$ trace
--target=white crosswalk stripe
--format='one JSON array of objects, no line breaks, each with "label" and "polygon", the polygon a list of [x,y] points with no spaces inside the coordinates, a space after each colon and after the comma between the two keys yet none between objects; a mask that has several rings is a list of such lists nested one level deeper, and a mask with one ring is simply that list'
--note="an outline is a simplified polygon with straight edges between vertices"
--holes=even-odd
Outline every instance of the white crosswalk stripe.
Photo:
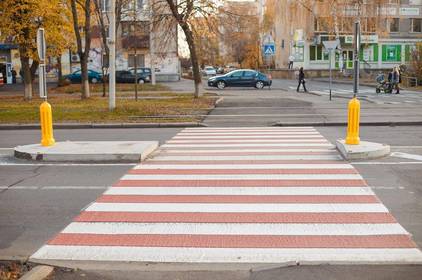
[{"label": "white crosswalk stripe", "polygon": [[187,263],[277,263],[291,261],[335,264],[340,263],[356,264],[403,263],[422,263],[422,255],[410,235],[394,218],[379,200],[354,167],[342,159],[331,144],[312,127],[269,127],[215,128],[186,128],[154,153],[153,157],[133,168],[94,202],[84,209],[79,216],[31,257],[32,261],[57,260],[80,261],[168,262]]}]

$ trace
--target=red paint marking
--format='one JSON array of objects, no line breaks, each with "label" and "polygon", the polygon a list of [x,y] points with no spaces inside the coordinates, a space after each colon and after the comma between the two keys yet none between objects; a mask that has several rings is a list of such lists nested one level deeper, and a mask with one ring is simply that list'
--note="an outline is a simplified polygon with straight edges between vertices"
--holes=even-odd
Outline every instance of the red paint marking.
[{"label": "red paint marking", "polygon": [[173,153],[164,151],[160,151],[160,155],[167,156],[242,156],[265,155],[337,155],[336,151],[325,152],[321,151],[309,152],[245,152],[241,151],[237,152],[208,152],[192,153],[188,152],[178,153]]},{"label": "red paint marking", "polygon": [[[336,150],[332,147],[324,146],[283,146],[269,147],[265,146],[245,147],[247,148],[240,146],[235,146],[231,147],[206,147],[206,150],[217,150],[226,149],[243,151],[248,149],[261,150],[271,149],[272,150],[293,150],[291,149],[300,150],[309,150],[307,149],[326,151],[334,151]],[[161,150],[202,150],[205,148],[203,147],[188,147],[190,148],[184,147],[165,147],[161,146],[160,149]]]},{"label": "red paint marking", "polygon": [[389,213],[206,213],[172,212],[113,212],[85,211],[73,220],[76,222],[124,222],[147,223],[215,223],[319,223],[343,223],[347,224],[360,223],[396,223],[395,218]]},{"label": "red paint marking", "polygon": [[248,169],[135,169],[129,170],[128,174],[152,174],[175,175],[203,175],[201,174],[210,175],[235,174],[359,174],[355,169],[349,168],[351,169],[252,169],[254,170]]},{"label": "red paint marking", "polygon": [[252,164],[316,164],[314,165],[321,164],[345,164],[343,160],[332,161],[310,160],[305,160],[196,160],[186,161],[188,160],[180,161],[174,161],[168,160],[164,161],[160,160],[148,160],[140,164],[143,165],[161,165],[159,164],[166,165],[195,165],[199,164],[204,165],[229,164],[243,165]]},{"label": "red paint marking", "polygon": [[[195,141],[191,141],[183,142],[181,143],[176,140],[172,141],[172,140],[167,141],[166,144],[177,145],[184,146],[188,144],[203,145],[210,145],[229,144],[231,145],[236,144],[249,144],[253,145],[260,144],[265,144],[276,143],[278,142],[268,142],[262,139],[260,143],[252,142],[253,143],[248,143],[246,138],[245,141],[241,141],[243,140],[238,138],[239,142],[227,142],[222,140],[213,142]],[[315,140],[309,139],[311,140],[302,140],[304,141],[300,143],[302,144],[305,143],[330,144],[328,141],[324,140]],[[298,144],[295,142],[281,141],[278,143],[282,144]]]},{"label": "red paint marking", "polygon": [[[255,135],[254,137],[245,137],[242,139],[249,140],[299,140],[312,139],[316,139],[327,140],[323,137],[318,135],[306,135],[305,134],[306,138],[298,136],[275,137],[265,138],[267,137],[260,137]],[[172,140],[174,140],[181,141],[179,140],[188,141],[194,141],[199,140],[197,141],[206,140],[211,140],[209,139],[216,140],[223,140],[221,141],[228,140],[242,140],[238,138],[232,138],[226,137],[228,138],[216,137],[212,137],[212,136],[205,138],[192,138],[180,137],[180,136],[176,138],[172,138]],[[227,135],[230,136],[234,136],[232,135]]]},{"label": "red paint marking", "polygon": [[338,187],[342,186],[357,187],[367,187],[365,181],[360,179],[354,180],[121,180],[114,185],[116,187],[234,187],[238,186],[245,187],[328,187],[332,186]]},{"label": "red paint marking", "polygon": [[124,203],[378,203],[379,201],[375,195],[355,195],[351,196],[343,195],[255,195],[257,196],[251,195],[104,195],[97,199],[97,202]]},{"label": "red paint marking", "polygon": [[98,246],[128,246],[151,247],[183,247],[206,248],[416,248],[415,244],[408,235],[389,235],[367,236],[298,236],[292,235],[288,236],[266,235],[205,235],[177,234],[172,235],[156,234],[90,234],[60,233],[52,240],[47,243],[51,245]]},{"label": "red paint marking", "polygon": [[[331,146],[278,146],[259,146],[259,142],[255,144],[251,144],[251,146],[243,146],[221,147],[187,147],[183,146],[177,147],[177,149],[178,150],[201,150],[205,148],[208,150],[213,149],[237,149],[241,150],[254,149],[322,149],[326,150],[328,149],[332,149]],[[176,148],[176,147],[169,147],[163,146],[162,149],[167,149],[171,148],[172,149]]]}]

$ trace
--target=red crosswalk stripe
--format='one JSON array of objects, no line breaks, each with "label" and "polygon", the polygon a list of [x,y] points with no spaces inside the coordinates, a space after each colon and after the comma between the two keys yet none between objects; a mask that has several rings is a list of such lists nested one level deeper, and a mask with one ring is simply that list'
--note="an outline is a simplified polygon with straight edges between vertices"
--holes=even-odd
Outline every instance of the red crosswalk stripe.
[{"label": "red crosswalk stripe", "polygon": [[33,255],[33,259],[160,262],[227,262],[274,263],[292,260],[328,263],[346,262],[351,263],[380,263],[384,262],[415,263],[422,261],[422,255],[408,232],[399,224],[368,186],[355,168],[341,158],[331,144],[313,128],[264,128],[186,128],[165,144],[149,159],[132,169],[101,196],[81,212],[68,226]]}]

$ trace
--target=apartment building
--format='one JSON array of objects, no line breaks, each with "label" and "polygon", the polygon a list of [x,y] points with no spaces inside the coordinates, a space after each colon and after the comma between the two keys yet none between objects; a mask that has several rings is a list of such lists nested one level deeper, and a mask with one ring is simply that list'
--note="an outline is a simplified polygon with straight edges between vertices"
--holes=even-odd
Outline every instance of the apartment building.
[{"label": "apartment building", "polygon": [[361,40],[362,44],[360,53],[361,67],[371,69],[385,69],[407,63],[411,58],[411,52],[417,42],[422,42],[422,0],[367,0],[357,6],[353,1],[339,0],[335,6],[330,5],[324,0],[304,1],[278,0],[275,7],[277,15],[274,30],[276,45],[276,54],[275,58],[276,68],[286,68],[290,54],[295,57],[294,67],[303,67],[307,69],[329,69],[329,55],[322,46],[324,41],[339,38],[340,46],[336,52],[332,54],[332,67],[345,70],[353,69],[353,26],[356,19],[360,17],[361,27]]}]

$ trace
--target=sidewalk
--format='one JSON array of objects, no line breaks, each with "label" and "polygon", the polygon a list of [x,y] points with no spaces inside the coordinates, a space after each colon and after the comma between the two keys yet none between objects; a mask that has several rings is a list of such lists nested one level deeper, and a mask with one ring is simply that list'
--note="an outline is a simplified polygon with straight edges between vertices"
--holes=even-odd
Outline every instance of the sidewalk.
[{"label": "sidewalk", "polygon": [[[346,84],[350,85],[354,83],[353,80],[349,79],[345,79],[333,78],[332,83],[335,84]],[[377,83],[376,82],[360,81],[359,85],[362,86],[373,87],[374,89],[377,85]],[[328,77],[326,78],[311,78],[310,80],[314,81],[323,82],[329,83],[329,79]],[[422,91],[418,89],[415,89],[411,87],[409,88],[401,88],[401,89],[409,91],[417,92],[422,93]]]}]

